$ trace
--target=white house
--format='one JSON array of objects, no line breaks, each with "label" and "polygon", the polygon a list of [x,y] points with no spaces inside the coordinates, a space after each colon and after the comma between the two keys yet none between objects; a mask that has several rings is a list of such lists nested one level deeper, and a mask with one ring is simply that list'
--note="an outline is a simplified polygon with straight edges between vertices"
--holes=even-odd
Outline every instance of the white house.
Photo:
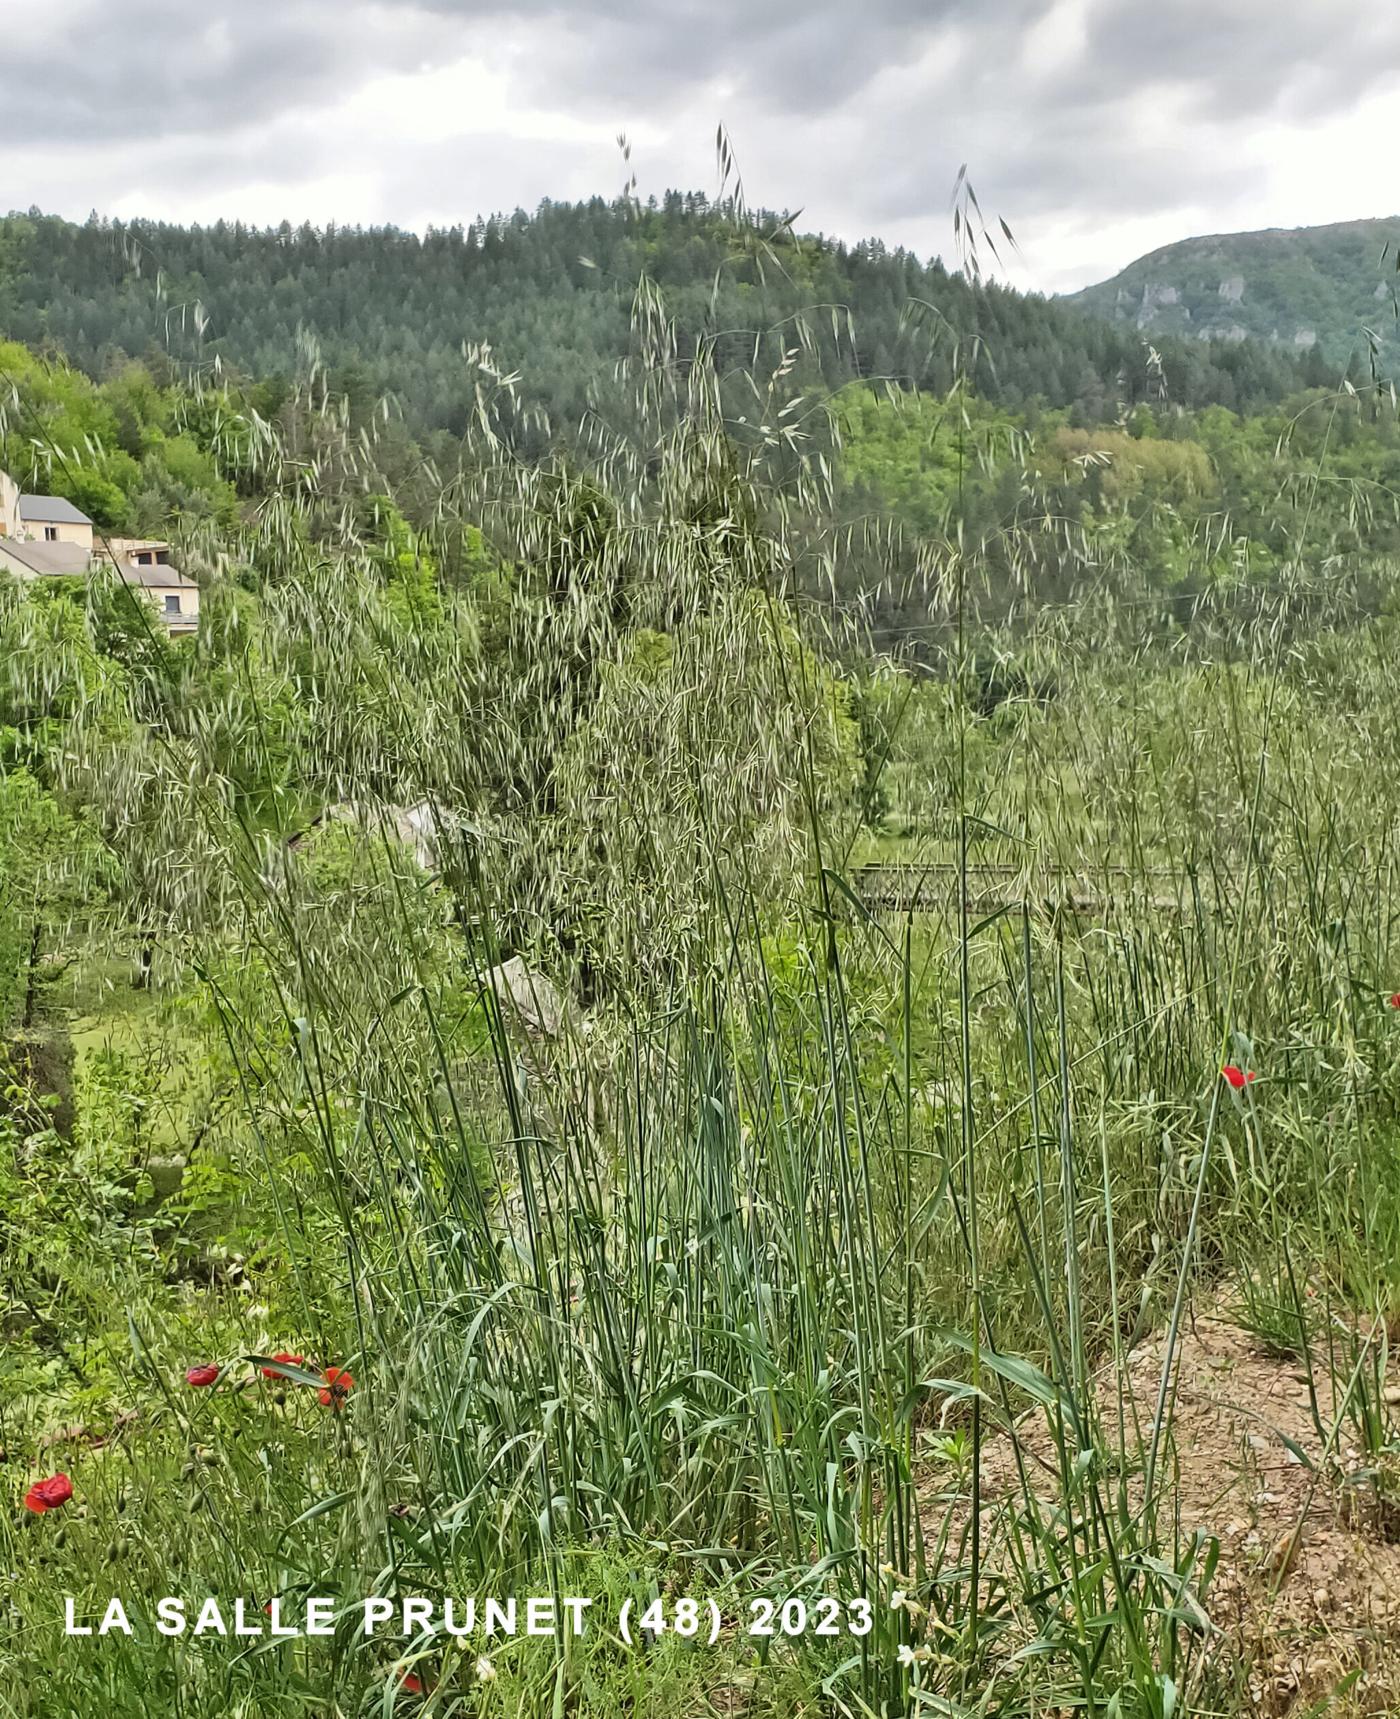
[{"label": "white house", "polygon": [[11,537],[18,533],[18,510],[19,492],[17,486],[7,473],[0,471],[0,537]]},{"label": "white house", "polygon": [[37,541],[75,545],[92,553],[94,532],[93,521],[65,498],[20,494],[18,501],[18,515],[22,532]]},{"label": "white house", "polygon": [[199,586],[170,564],[170,545],[160,540],[100,536],[95,546],[93,521],[65,498],[22,494],[9,475],[0,470],[0,570],[22,579],[45,577],[87,577],[107,566],[129,587],[144,594],[170,635],[188,634],[198,628]]},{"label": "white house", "polygon": [[157,614],[171,635],[187,634],[197,630],[200,592],[197,583],[166,563],[145,565],[128,562],[117,566],[117,572],[125,584],[144,591],[156,609]]}]

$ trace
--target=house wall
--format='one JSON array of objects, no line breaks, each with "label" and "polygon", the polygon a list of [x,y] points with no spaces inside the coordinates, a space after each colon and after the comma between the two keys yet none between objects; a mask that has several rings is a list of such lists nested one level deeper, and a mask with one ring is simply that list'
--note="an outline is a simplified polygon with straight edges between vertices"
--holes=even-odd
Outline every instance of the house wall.
[{"label": "house wall", "polygon": [[[194,630],[198,623],[200,592],[196,586],[176,588],[147,587],[147,592],[161,619],[171,632]],[[167,608],[167,599],[174,599],[177,608],[171,612]]]},{"label": "house wall", "polygon": [[7,551],[7,546],[4,538],[0,538],[0,571],[24,579],[33,578],[33,571],[25,564],[12,557]]},{"label": "house wall", "polygon": [[144,539],[109,536],[98,547],[99,551],[119,567],[130,560],[142,565],[170,565],[170,545],[166,540]]},{"label": "house wall", "polygon": [[[26,532],[33,539],[39,541],[54,541],[78,544],[90,551],[93,547],[93,527],[89,524],[83,524],[29,520],[24,522]],[[56,532],[56,536],[49,537],[50,531]]]},{"label": "house wall", "polygon": [[20,492],[17,485],[5,472],[0,471],[0,537],[10,537],[19,535],[18,501]]},{"label": "house wall", "polygon": [[[156,616],[171,634],[194,632],[197,628],[200,609],[200,591],[196,585],[147,586],[132,582],[130,589],[148,601]],[[9,552],[5,538],[0,535],[0,573],[11,574],[25,580],[51,576],[46,574],[36,574],[34,570]],[[173,599],[172,607],[167,608],[167,599]]]}]

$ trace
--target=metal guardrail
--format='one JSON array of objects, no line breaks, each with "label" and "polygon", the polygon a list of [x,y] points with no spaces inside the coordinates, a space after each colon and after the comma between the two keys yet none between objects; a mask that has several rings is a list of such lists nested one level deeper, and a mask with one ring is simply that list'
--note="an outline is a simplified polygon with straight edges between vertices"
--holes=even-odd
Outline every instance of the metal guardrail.
[{"label": "metal guardrail", "polygon": [[1040,866],[1030,869],[1010,863],[972,862],[964,869],[954,861],[935,861],[926,863],[872,862],[852,867],[847,880],[853,893],[868,906],[908,911],[932,911],[958,901],[960,885],[966,876],[968,907],[981,911],[1025,905],[1087,913],[1101,911],[1121,899],[1167,911],[1178,911],[1184,905],[1180,894],[1144,893],[1141,884],[1167,883],[1179,890],[1184,876],[1167,868],[1134,869],[1117,864],[1076,871]]}]

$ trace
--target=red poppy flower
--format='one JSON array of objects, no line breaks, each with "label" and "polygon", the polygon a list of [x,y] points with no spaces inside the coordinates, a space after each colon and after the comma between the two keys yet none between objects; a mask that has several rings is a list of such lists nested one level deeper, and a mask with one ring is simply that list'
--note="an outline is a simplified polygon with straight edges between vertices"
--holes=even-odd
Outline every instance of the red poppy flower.
[{"label": "red poppy flower", "polygon": [[318,1399],[323,1406],[332,1407],[338,1410],[354,1385],[354,1378],[346,1369],[337,1367],[327,1367],[324,1372],[325,1385],[318,1391]]},{"label": "red poppy flower", "polygon": [[1255,1071],[1249,1069],[1248,1073],[1233,1065],[1225,1065],[1221,1071],[1222,1075],[1231,1087],[1238,1091],[1248,1083],[1254,1082],[1257,1077]]},{"label": "red poppy flower", "polygon": [[51,1477],[37,1482],[29,1488],[24,1499],[25,1508],[38,1514],[57,1508],[68,1501],[73,1496],[73,1486],[68,1474],[58,1473]]},{"label": "red poppy flower", "polygon": [[195,1388],[206,1388],[213,1385],[219,1377],[221,1369],[217,1364],[202,1364],[186,1370],[186,1384]]},{"label": "red poppy flower", "polygon": [[1390,996],[1388,1000],[1390,1007],[1394,1009],[1400,1009],[1400,990]]},{"label": "red poppy flower", "polygon": [[[277,1352],[268,1359],[288,1365],[305,1366],[304,1356],[288,1352]],[[264,1376],[275,1379],[282,1379],[286,1377],[273,1368],[265,1366],[259,1369]]]}]

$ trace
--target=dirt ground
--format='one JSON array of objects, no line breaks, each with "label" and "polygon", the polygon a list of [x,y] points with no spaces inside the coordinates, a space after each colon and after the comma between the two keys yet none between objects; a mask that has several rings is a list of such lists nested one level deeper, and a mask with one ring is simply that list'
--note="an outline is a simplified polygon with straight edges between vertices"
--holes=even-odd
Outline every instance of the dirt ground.
[{"label": "dirt ground", "polygon": [[[1349,1423],[1334,1437],[1331,1463],[1310,1406],[1307,1375],[1302,1359],[1264,1353],[1220,1301],[1199,1308],[1181,1337],[1174,1442],[1164,1461],[1175,1466],[1180,1517],[1186,1529],[1202,1528],[1220,1540],[1220,1560],[1204,1602],[1211,1622],[1234,1641],[1248,1670],[1250,1710],[1271,1719],[1308,1714],[1400,1714],[1400,1509],[1381,1507]],[[1142,1343],[1127,1359],[1128,1388],[1144,1430],[1152,1424],[1165,1338]],[[1016,1482],[1006,1451],[991,1451],[983,1475],[991,1500]],[[1321,1420],[1330,1435],[1334,1419],[1333,1388],[1324,1363],[1313,1377]],[[1101,1411],[1116,1420],[1116,1394],[1111,1377],[1102,1381]],[[1399,1373],[1384,1394],[1389,1404],[1400,1404]],[[1339,1694],[1339,1684],[1360,1667],[1361,1677]],[[1023,1432],[1022,1443],[1034,1450],[1038,1434]]]}]

